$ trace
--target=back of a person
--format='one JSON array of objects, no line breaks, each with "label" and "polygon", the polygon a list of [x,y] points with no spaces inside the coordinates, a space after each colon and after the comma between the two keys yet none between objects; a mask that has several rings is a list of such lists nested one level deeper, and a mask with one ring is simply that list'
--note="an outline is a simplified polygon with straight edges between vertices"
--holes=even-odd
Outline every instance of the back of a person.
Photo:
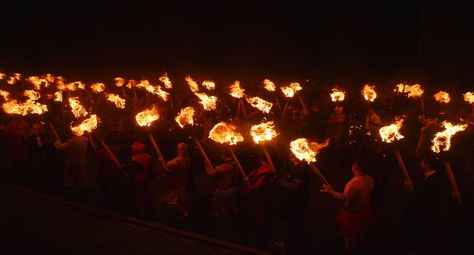
[{"label": "back of a person", "polygon": [[216,180],[217,188],[222,189],[227,189],[234,186],[235,182],[235,178],[234,167],[232,163],[227,162],[218,166],[219,170],[217,174],[216,175]]},{"label": "back of a person", "polygon": [[345,188],[344,193],[345,194],[351,193],[352,195],[348,197],[350,198],[346,205],[348,210],[354,212],[359,212],[371,207],[371,200],[374,183],[373,179],[368,175],[363,175],[359,176],[355,176],[352,180],[347,183]]},{"label": "back of a person", "polygon": [[66,158],[66,162],[69,164],[79,166],[85,166],[87,162],[87,150],[88,140],[86,137],[82,136],[77,136],[73,138],[67,143],[71,143],[71,145],[65,152]]}]

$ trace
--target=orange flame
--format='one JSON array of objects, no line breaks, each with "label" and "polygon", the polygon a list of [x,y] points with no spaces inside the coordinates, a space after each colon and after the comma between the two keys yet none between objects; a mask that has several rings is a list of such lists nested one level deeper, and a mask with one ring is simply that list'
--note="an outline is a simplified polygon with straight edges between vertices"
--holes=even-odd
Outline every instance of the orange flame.
[{"label": "orange flame", "polygon": [[467,93],[463,94],[464,98],[464,100],[470,104],[474,104],[474,93],[472,92],[465,92]]},{"label": "orange flame", "polygon": [[8,84],[12,85],[16,83],[18,81],[15,77],[11,76],[12,77],[8,77],[7,82]]},{"label": "orange flame", "polygon": [[124,109],[126,104],[126,100],[120,97],[119,95],[115,94],[106,94],[106,96],[107,100],[115,104],[116,108]]},{"label": "orange flame", "polygon": [[361,93],[364,97],[366,101],[372,102],[376,99],[377,95],[374,88],[375,88],[375,85],[366,84],[363,88],[361,92]]},{"label": "orange flame", "polygon": [[128,89],[132,89],[132,87],[136,85],[136,81],[132,79],[133,80],[129,80],[126,86]]},{"label": "orange flame", "polygon": [[189,86],[190,90],[194,93],[199,91],[199,87],[197,83],[196,83],[189,75],[185,77],[185,79]]},{"label": "orange flame", "polygon": [[441,125],[444,129],[444,130],[435,134],[435,136],[432,141],[432,145],[431,147],[432,151],[436,153],[440,153],[442,149],[442,151],[447,151],[450,149],[451,145],[451,140],[452,136],[456,134],[457,132],[465,130],[467,126],[467,124],[462,124],[454,125],[449,122],[445,121],[441,123]]},{"label": "orange flame", "polygon": [[9,100],[9,95],[11,94],[7,91],[0,90],[0,94],[4,99],[5,100]]},{"label": "orange flame", "polygon": [[311,142],[311,143],[305,138],[299,138],[295,140],[293,140],[290,144],[290,148],[293,153],[297,159],[298,158],[301,161],[305,160],[308,164],[311,163],[316,162],[316,157],[320,150],[328,146],[329,144],[329,140],[327,139],[324,143],[320,144],[315,142]]},{"label": "orange flame", "polygon": [[172,84],[167,74],[168,73],[164,73],[160,78],[159,76],[159,80],[164,84],[166,89],[170,89],[172,88]]},{"label": "orange flame", "polygon": [[199,93],[195,92],[194,94],[198,97],[199,97],[201,101],[199,103],[203,105],[204,110],[208,111],[215,110],[216,108],[217,97],[215,96],[208,96],[207,94],[203,93]]},{"label": "orange flame", "polygon": [[96,83],[95,83],[91,85],[90,86],[91,90],[95,93],[99,93],[104,91],[105,89],[105,84],[103,83],[98,82]]},{"label": "orange flame", "polygon": [[77,126],[70,126],[72,132],[77,136],[82,136],[85,132],[89,132],[90,133],[95,129],[97,128],[98,123],[100,120],[95,113],[89,117],[89,118],[84,120],[82,123]]},{"label": "orange flame", "polygon": [[2,80],[6,78],[6,74],[2,73],[0,73],[0,80]]},{"label": "orange flame", "polygon": [[161,98],[165,101],[167,101],[169,97],[169,93],[161,89],[161,86],[158,85],[156,86],[151,85],[148,80],[143,80],[138,84],[135,86],[138,88],[144,88],[150,93],[156,95]]},{"label": "orange flame", "polygon": [[242,98],[245,94],[245,89],[241,88],[240,85],[240,81],[235,81],[234,84],[230,85],[229,88],[229,94],[233,97],[238,98]]},{"label": "orange flame", "polygon": [[209,134],[209,138],[213,140],[222,144],[226,143],[230,145],[234,145],[238,143],[239,142],[243,141],[243,137],[240,133],[236,132],[236,127],[232,125],[225,122],[220,122],[213,127]]},{"label": "orange flame", "polygon": [[215,83],[212,81],[206,81],[208,80],[204,81],[203,80],[202,85],[208,90],[214,90],[215,88]]},{"label": "orange flame", "polygon": [[433,95],[433,96],[435,99],[437,101],[441,103],[449,103],[451,99],[450,100],[450,96],[449,93],[448,93],[444,91],[439,91],[439,92]]},{"label": "orange flame", "polygon": [[67,89],[65,84],[64,82],[64,78],[60,76],[58,76],[55,81],[57,85],[57,89],[63,91]]},{"label": "orange flame", "polygon": [[32,83],[34,87],[37,90],[39,90],[43,87],[41,86],[48,87],[49,83],[48,82],[45,78],[40,78],[37,76],[32,76],[27,79],[30,83]]},{"label": "orange flame", "polygon": [[61,102],[63,101],[63,96],[62,91],[58,91],[54,93],[54,101]]},{"label": "orange flame", "polygon": [[137,114],[135,117],[136,120],[138,125],[143,127],[144,126],[151,126],[151,123],[159,119],[160,116],[155,106],[154,105],[152,109],[147,109]]},{"label": "orange flame", "polygon": [[422,96],[424,92],[424,91],[419,84],[411,85],[401,84],[397,84],[396,87],[394,91],[401,94],[407,93],[407,97],[410,98],[418,98]]},{"label": "orange flame", "polygon": [[180,110],[179,114],[176,116],[175,120],[182,129],[185,125],[189,125],[193,126],[194,122],[193,118],[194,116],[195,111],[193,107],[189,106]]},{"label": "orange flame", "polygon": [[9,93],[7,92],[2,94],[6,102],[2,104],[2,109],[8,114],[16,114],[20,115],[25,116],[29,114],[42,114],[47,111],[48,111],[47,106],[36,102],[40,98],[40,94],[38,92],[31,90],[24,91],[24,96],[29,98],[23,103],[18,103],[17,100],[12,100],[8,99]]},{"label": "orange flame", "polygon": [[114,79],[116,87],[122,87],[125,83],[125,79],[120,77],[118,77],[114,78]]},{"label": "orange flame", "polygon": [[383,127],[379,129],[379,131],[382,141],[386,143],[391,143],[397,140],[404,138],[404,136],[399,133],[399,131],[403,124],[404,120],[401,118],[397,119],[396,119],[395,123]]},{"label": "orange flame", "polygon": [[302,90],[302,88],[299,83],[291,83],[290,85],[286,86],[284,86],[280,87],[281,90],[286,97],[290,98],[294,97],[294,96],[298,91]]},{"label": "orange flame", "polygon": [[68,99],[71,110],[75,117],[76,118],[83,117],[81,116],[86,116],[88,113],[85,109],[80,102],[78,97],[72,97]]},{"label": "orange flame", "polygon": [[333,102],[337,102],[344,101],[345,97],[345,92],[336,88],[333,88],[331,93],[330,94],[331,99]]},{"label": "orange flame", "polygon": [[250,133],[253,139],[256,144],[267,141],[271,141],[272,139],[278,135],[278,134],[275,129],[273,121],[270,121],[256,125],[253,125],[251,128]]},{"label": "orange flame", "polygon": [[246,100],[252,107],[256,108],[265,113],[269,113],[273,105],[273,104],[267,101],[256,96],[254,97],[247,97]]},{"label": "orange flame", "polygon": [[46,74],[44,77],[48,83],[53,83],[55,81],[55,77],[51,74]]},{"label": "orange flame", "polygon": [[264,83],[264,88],[268,91],[272,92],[276,90],[276,86],[273,82],[268,79],[266,79],[262,82]]}]

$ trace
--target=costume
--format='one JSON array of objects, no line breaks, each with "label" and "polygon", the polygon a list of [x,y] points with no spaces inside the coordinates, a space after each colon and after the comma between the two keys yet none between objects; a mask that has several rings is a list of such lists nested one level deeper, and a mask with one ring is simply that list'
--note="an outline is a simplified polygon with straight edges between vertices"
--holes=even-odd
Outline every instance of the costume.
[{"label": "costume", "polygon": [[86,188],[86,183],[85,179],[86,177],[85,169],[87,162],[87,149],[88,139],[83,136],[76,136],[64,143],[59,142],[59,141],[55,143],[55,147],[60,150],[65,152],[66,159],[64,169],[64,187],[73,187]]},{"label": "costume", "polygon": [[186,217],[188,213],[184,206],[186,199],[187,191],[186,186],[191,165],[190,158],[187,156],[183,156],[181,155],[166,163],[166,169],[168,171],[169,179],[167,183],[167,187],[164,199],[166,203],[177,211],[180,215],[180,217]]}]

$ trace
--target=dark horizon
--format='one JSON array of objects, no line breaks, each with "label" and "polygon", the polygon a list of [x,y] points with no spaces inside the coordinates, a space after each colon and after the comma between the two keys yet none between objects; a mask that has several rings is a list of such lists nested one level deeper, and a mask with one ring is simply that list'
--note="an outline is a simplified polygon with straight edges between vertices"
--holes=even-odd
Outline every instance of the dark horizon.
[{"label": "dark horizon", "polygon": [[[253,4],[234,6],[222,6],[209,4],[174,6],[157,3],[110,4],[96,3],[46,3],[10,4],[0,19],[7,29],[3,31],[0,45],[1,71],[39,74],[50,72],[77,79],[109,79],[116,75],[122,75],[134,77],[155,76],[163,71],[230,79],[253,79],[265,77],[275,77],[279,79],[314,79],[327,82],[350,83],[396,80],[423,80],[437,82],[453,81],[448,86],[467,86],[459,83],[468,81],[468,57],[473,51],[452,52],[453,46],[449,44],[432,46],[437,34],[439,11],[439,4],[432,1],[402,1],[391,3],[316,3],[288,6]],[[455,7],[443,12],[461,11],[461,7],[450,4]],[[449,42],[457,41],[457,34],[448,35]],[[432,69],[433,59],[441,63]],[[449,68],[442,67],[442,63],[449,63]],[[459,23],[466,22],[458,17]],[[460,60],[454,64],[452,59]]]}]

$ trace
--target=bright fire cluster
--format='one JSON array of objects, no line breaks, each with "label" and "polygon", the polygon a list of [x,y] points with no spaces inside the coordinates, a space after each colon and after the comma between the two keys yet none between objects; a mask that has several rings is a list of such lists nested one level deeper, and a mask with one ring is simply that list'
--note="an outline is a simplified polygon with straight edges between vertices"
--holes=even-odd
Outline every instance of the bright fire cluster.
[{"label": "bright fire cluster", "polygon": [[398,84],[395,88],[395,92],[402,94],[406,94],[408,98],[418,98],[422,96],[424,92],[424,91],[419,84],[412,85],[402,84]]},{"label": "bright fire cluster", "polygon": [[363,88],[361,92],[361,93],[366,101],[372,102],[376,99],[377,95],[376,91],[375,90],[375,85],[366,84]]},{"label": "bright fire cluster", "polygon": [[451,140],[452,136],[456,134],[458,132],[465,130],[467,126],[467,124],[460,124],[454,125],[449,122],[445,121],[441,123],[441,125],[444,129],[443,131],[437,133],[432,141],[432,145],[431,147],[432,151],[436,153],[440,153],[442,151],[447,151],[450,149],[451,145]]},{"label": "bright fire cluster", "polygon": [[395,120],[395,123],[383,127],[379,129],[379,133],[383,142],[388,143],[392,143],[397,140],[403,139],[404,138],[403,134],[402,136],[399,131],[403,124],[404,120],[402,118]]},{"label": "bright fire cluster", "polygon": [[240,81],[235,81],[234,84],[230,85],[229,88],[229,94],[233,97],[238,98],[242,98],[245,94],[245,89],[241,88],[240,85]]},{"label": "bright fire cluster", "polygon": [[308,164],[311,163],[316,162],[316,157],[320,150],[328,146],[329,144],[329,140],[326,140],[324,143],[320,144],[316,142],[310,142],[305,138],[299,138],[295,140],[293,140],[290,144],[290,149],[295,156],[297,158],[302,161],[306,161]]},{"label": "bright fire cluster", "polygon": [[197,93],[193,93],[202,101],[198,102],[203,105],[204,110],[208,111],[215,110],[216,108],[217,97],[215,96],[208,96],[208,95],[204,93],[200,93],[196,92]]},{"label": "bright fire cluster", "polygon": [[443,103],[449,103],[451,99],[449,93],[448,93],[444,91],[439,91],[439,92],[433,95],[434,99],[438,102]]},{"label": "bright fire cluster", "polygon": [[463,94],[464,100],[465,101],[470,104],[474,104],[474,93],[472,92],[465,92],[467,93]]},{"label": "bright fire cluster", "polygon": [[281,90],[286,97],[290,98],[294,97],[294,96],[298,91],[302,90],[302,88],[299,83],[291,83],[290,85],[286,86],[284,86],[280,87]]},{"label": "bright fire cluster", "polygon": [[111,102],[114,103],[117,108],[124,109],[126,105],[126,100],[120,97],[119,95],[115,94],[106,94],[106,99]]},{"label": "bright fire cluster", "polygon": [[153,106],[152,109],[147,109],[143,111],[136,114],[135,118],[138,125],[143,127],[144,126],[151,126],[151,123],[159,119],[160,116],[155,106]]},{"label": "bright fire cluster", "polygon": [[345,92],[336,88],[333,88],[330,93],[331,101],[336,102],[344,101],[345,97]]},{"label": "bright fire cluster", "polygon": [[250,133],[255,143],[258,144],[266,141],[270,141],[275,137],[278,135],[278,134],[275,129],[273,121],[270,121],[256,125],[253,125],[251,128]]},{"label": "bright fire cluster", "polygon": [[262,82],[264,83],[264,87],[266,90],[271,92],[276,91],[276,85],[271,80],[267,79],[266,79]]},{"label": "bright fire cluster", "polygon": [[256,97],[247,97],[246,100],[252,107],[256,108],[261,111],[265,113],[269,113],[273,105],[273,104],[259,97],[255,96]]},{"label": "bright fire cluster", "polygon": [[222,144],[227,143],[225,144],[233,145],[237,144],[239,142],[243,141],[243,138],[241,134],[236,131],[236,127],[232,125],[225,122],[220,122],[213,127],[209,133],[209,138],[210,138],[215,141]]},{"label": "bright fire cluster", "polygon": [[180,111],[176,117],[175,116],[175,120],[182,129],[185,125],[189,125],[193,126],[194,124],[194,119],[193,119],[195,111],[193,107],[189,106],[182,109]]},{"label": "bright fire cluster", "polygon": [[98,116],[94,114],[89,117],[90,118],[85,119],[82,123],[77,126],[72,126],[70,127],[72,132],[77,136],[82,136],[85,132],[89,132],[90,134],[95,128],[96,130],[99,120]]}]

